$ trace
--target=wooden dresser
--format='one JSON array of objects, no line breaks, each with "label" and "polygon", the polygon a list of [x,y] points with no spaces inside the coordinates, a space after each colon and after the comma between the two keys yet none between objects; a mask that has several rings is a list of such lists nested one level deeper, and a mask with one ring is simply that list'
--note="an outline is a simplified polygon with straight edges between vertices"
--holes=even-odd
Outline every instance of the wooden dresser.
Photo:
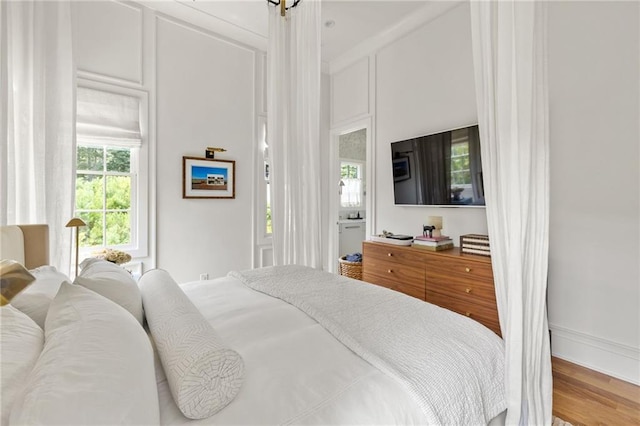
[{"label": "wooden dresser", "polygon": [[437,252],[409,246],[402,246],[367,241],[363,243],[363,281],[383,286],[409,295],[467,316],[481,323],[500,335],[500,331],[490,258],[460,253],[458,248]]}]

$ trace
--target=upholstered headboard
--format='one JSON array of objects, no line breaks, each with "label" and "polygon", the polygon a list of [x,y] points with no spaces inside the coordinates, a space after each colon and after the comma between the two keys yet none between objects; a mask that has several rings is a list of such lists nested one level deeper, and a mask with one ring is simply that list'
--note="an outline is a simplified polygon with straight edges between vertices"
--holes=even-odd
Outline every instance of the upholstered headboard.
[{"label": "upholstered headboard", "polygon": [[0,259],[10,259],[15,260],[21,263],[28,269],[33,269],[40,266],[49,264],[49,227],[45,224],[36,224],[34,225],[13,225],[0,227]]}]

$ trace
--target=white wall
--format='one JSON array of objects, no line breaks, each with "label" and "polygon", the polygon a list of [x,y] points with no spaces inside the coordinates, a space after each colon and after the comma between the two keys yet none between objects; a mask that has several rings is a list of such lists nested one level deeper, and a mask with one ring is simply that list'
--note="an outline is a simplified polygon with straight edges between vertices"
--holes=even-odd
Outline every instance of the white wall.
[{"label": "white wall", "polygon": [[[255,51],[221,39],[213,35],[165,18],[159,18],[157,22],[157,142],[158,149],[157,214],[158,266],[171,272],[177,281],[197,280],[200,273],[208,273],[211,278],[226,275],[230,270],[251,268],[252,264],[252,194],[254,131],[255,114],[254,109],[254,73]],[[219,158],[236,161],[236,199],[182,199],[182,156],[203,156],[206,146],[220,146],[227,149]]]},{"label": "white wall", "polygon": [[397,41],[380,50],[376,56],[376,164],[376,197],[375,204],[377,233],[383,230],[410,235],[420,235],[428,215],[443,216],[443,233],[458,241],[460,234],[487,232],[485,208],[439,208],[394,206],[391,149],[389,143],[414,137],[469,125],[477,123],[469,11],[468,6],[459,6]]},{"label": "white wall", "polygon": [[[254,219],[257,175],[258,151],[254,145],[256,138],[256,114],[266,114],[264,70],[261,60],[263,53],[139,5],[108,1],[74,2],[78,66],[84,77],[140,89],[150,93],[150,136],[156,144],[152,165],[156,189],[150,201],[155,205],[151,239],[151,255],[144,260],[145,269],[156,266],[167,270],[180,282],[199,279],[200,273],[208,273],[211,278],[226,275],[229,270],[250,268],[256,264],[271,264],[271,248],[267,245],[260,245],[253,229],[257,224]],[[229,150],[219,158],[236,160],[236,198],[232,200],[202,199],[182,199],[182,156],[203,156],[206,146],[221,146]],[[321,138],[322,190],[324,199],[328,198],[328,174],[330,102],[329,97],[329,75],[322,74]],[[323,248],[327,247],[329,223],[328,205],[324,203],[322,212],[323,234]]]},{"label": "white wall", "polygon": [[[635,2],[552,2],[549,13],[549,54],[551,177],[549,312],[554,354],[589,367],[636,383],[640,381],[640,297],[639,120],[639,4]],[[374,70],[364,69],[359,61],[337,73],[361,80],[373,76],[375,84],[367,95],[363,95],[361,86],[340,85],[340,94],[333,93],[332,108],[340,101],[371,98],[374,102],[375,137],[376,233],[385,230],[408,234],[418,234],[427,215],[444,216],[444,232],[456,239],[461,233],[487,233],[485,209],[396,207],[393,202],[390,142],[471,124],[477,122],[469,12],[468,4],[463,4],[434,19],[398,40],[390,41],[367,58],[374,63]],[[339,118],[344,121],[362,114],[362,105],[351,101],[339,106]]]},{"label": "white wall", "polygon": [[549,35],[549,56],[551,175],[550,253],[548,294],[550,323],[553,331],[553,351],[559,356],[619,377],[640,382],[640,243],[639,172],[640,74],[639,63],[640,43],[639,22],[639,2],[554,2],[550,4]]},{"label": "white wall", "polygon": [[[250,268],[252,264],[253,175],[256,109],[256,51],[243,45],[220,38],[215,35],[164,16],[140,5],[115,2],[78,2],[73,4],[76,21],[77,63],[83,77],[143,90],[149,93],[151,118],[150,133],[156,144],[155,158],[151,158],[156,179],[156,190],[150,202],[155,205],[157,228],[151,257],[145,260],[145,267],[154,266],[168,270],[178,282],[197,280],[201,273],[208,273],[211,278],[226,275],[229,270]],[[236,199],[182,199],[182,156],[203,157],[206,146],[220,146],[229,150],[218,158],[236,160]]]}]

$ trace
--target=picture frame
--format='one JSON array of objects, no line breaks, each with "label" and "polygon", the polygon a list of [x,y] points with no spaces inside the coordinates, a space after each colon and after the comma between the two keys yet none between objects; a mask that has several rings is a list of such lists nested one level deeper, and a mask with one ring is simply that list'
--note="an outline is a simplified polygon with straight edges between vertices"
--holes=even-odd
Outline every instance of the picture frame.
[{"label": "picture frame", "polygon": [[197,157],[183,156],[183,199],[235,199],[235,160],[227,160],[213,159]]},{"label": "picture frame", "polygon": [[401,157],[393,159],[393,177],[395,182],[406,180],[411,178],[409,157]]}]

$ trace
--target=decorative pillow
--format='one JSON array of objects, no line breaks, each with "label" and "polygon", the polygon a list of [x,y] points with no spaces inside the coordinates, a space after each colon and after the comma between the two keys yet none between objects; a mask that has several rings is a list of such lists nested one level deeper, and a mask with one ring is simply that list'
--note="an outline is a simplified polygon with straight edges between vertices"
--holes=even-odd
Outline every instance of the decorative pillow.
[{"label": "decorative pillow", "polygon": [[62,282],[71,282],[70,278],[66,275],[60,272],[53,266],[43,266],[29,271],[37,279],[15,297],[11,300],[11,305],[28,315],[43,329],[49,306],[59,289]]},{"label": "decorative pillow", "polygon": [[[142,298],[138,285],[127,271],[123,271],[127,274],[116,278],[116,274],[112,272],[94,274],[80,274],[73,282],[73,283],[94,291],[121,306],[131,313],[141,325],[144,320],[144,312],[142,309]],[[102,275],[111,275],[111,278]],[[118,268],[123,269],[116,265],[112,265]]]},{"label": "decorative pillow", "polygon": [[116,279],[123,277],[133,280],[133,279],[130,273],[122,267],[114,263],[102,259],[94,258],[84,259],[81,265],[83,265],[79,276],[88,276],[93,277],[97,276]]},{"label": "decorative pillow", "polygon": [[28,316],[11,305],[7,305],[1,308],[0,347],[1,397],[1,425],[8,425],[12,406],[19,392],[41,353],[44,345],[44,334],[42,329]]},{"label": "decorative pillow", "polygon": [[240,390],[244,374],[244,362],[238,353],[226,347],[211,326],[167,272],[162,270],[153,270],[144,274],[140,280],[140,284],[147,320],[175,402],[185,416],[192,419],[200,419],[212,416],[232,401]]},{"label": "decorative pillow", "polygon": [[52,303],[45,323],[45,343],[44,348],[13,407],[10,418],[11,424],[54,424],[77,425],[101,424],[108,425],[122,424],[141,425],[159,424],[159,410],[152,349],[145,331],[126,310],[109,300],[83,287],[64,283]]}]

